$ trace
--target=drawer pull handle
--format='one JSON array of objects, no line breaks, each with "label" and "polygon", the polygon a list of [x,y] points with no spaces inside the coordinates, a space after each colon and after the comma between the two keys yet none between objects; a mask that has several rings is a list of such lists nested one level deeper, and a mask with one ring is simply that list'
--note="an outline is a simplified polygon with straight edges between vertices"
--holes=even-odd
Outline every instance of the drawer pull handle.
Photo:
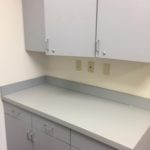
[{"label": "drawer pull handle", "polygon": [[34,139],[35,133],[33,131],[29,130],[27,130],[27,140],[33,143],[35,142],[35,137]]},{"label": "drawer pull handle", "polygon": [[31,141],[30,135],[31,131],[29,130],[28,129],[26,134],[27,136],[27,140],[30,141]]},{"label": "drawer pull handle", "polygon": [[51,135],[54,136],[54,128],[51,128]]},{"label": "drawer pull handle", "polygon": [[15,113],[15,110],[10,111],[13,113]]},{"label": "drawer pull handle", "polygon": [[21,112],[17,112],[16,110],[11,110],[11,112],[15,117],[19,117],[21,114]]},{"label": "drawer pull handle", "polygon": [[47,124],[42,125],[44,126],[44,131],[47,135],[52,136],[54,136],[54,127],[51,127]]},{"label": "drawer pull handle", "polygon": [[22,114],[19,112],[18,111],[17,116],[20,116]]},{"label": "drawer pull handle", "polygon": [[30,133],[31,141],[33,144],[35,141],[35,137],[34,139],[35,133],[33,132]]}]

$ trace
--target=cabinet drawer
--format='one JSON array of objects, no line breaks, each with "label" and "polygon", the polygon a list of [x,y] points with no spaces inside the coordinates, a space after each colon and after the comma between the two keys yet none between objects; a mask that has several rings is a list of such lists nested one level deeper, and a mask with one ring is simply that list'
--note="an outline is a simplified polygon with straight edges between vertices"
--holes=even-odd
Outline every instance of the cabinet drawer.
[{"label": "cabinet drawer", "polygon": [[71,150],[80,150],[76,148],[72,146],[71,146]]},{"label": "cabinet drawer", "polygon": [[75,149],[80,150],[115,150],[115,149],[104,144],[94,140],[88,137],[73,131],[71,131],[71,146],[72,144],[71,150],[77,150]]},{"label": "cabinet drawer", "polygon": [[32,118],[33,127],[38,130],[41,131],[46,134],[50,136],[52,136],[66,143],[70,144],[70,130],[67,128],[51,121],[45,119],[35,115],[33,115]]},{"label": "cabinet drawer", "polygon": [[31,114],[28,112],[13,105],[6,103],[4,103],[4,110],[6,115],[9,115],[15,118],[23,121],[24,122],[28,122],[26,123],[31,122]]}]

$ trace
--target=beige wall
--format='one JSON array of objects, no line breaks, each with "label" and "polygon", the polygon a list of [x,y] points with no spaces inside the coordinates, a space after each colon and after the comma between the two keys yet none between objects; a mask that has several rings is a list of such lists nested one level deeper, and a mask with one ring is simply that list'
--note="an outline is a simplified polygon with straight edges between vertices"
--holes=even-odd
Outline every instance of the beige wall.
[{"label": "beige wall", "polygon": [[21,6],[21,0],[0,0],[0,29],[0,86],[6,84],[14,82],[31,78],[39,76],[44,74],[44,67],[45,65],[43,60],[45,60],[41,54],[37,54],[29,53],[25,52],[24,46],[23,31],[22,11]]},{"label": "beige wall", "polygon": [[[132,62],[122,61],[95,59],[82,58],[68,57],[58,57],[50,56],[52,57],[48,57],[48,70],[47,74],[53,76],[69,80],[71,80],[88,84],[102,87],[119,91],[127,93],[144,97],[150,98],[150,64],[138,63]],[[88,73],[87,70],[87,61],[92,59],[95,63],[95,73]],[[111,64],[111,71],[109,76],[105,75],[103,75],[102,70],[103,63],[107,63]],[[75,70],[75,60],[77,59],[81,59],[83,64],[83,70],[80,72]]]},{"label": "beige wall", "polygon": [[[40,54],[26,53],[24,47],[23,32],[22,15],[21,4],[21,0],[0,0],[0,86],[22,80],[24,80],[43,75],[45,71],[44,69],[45,63],[44,58]],[[4,150],[6,149],[5,134],[3,110],[1,99],[0,100],[0,150]]]},{"label": "beige wall", "polygon": [[[47,67],[47,74],[53,76],[85,83],[98,86],[103,87],[110,89],[115,89],[115,90],[150,98],[150,66],[149,64],[129,62],[123,61],[104,60],[98,59],[92,59],[96,64],[95,73],[87,73],[87,64],[88,58],[82,58],[83,65],[83,69],[81,72],[75,71],[75,62],[76,58],[72,57],[47,57],[48,64]],[[0,85],[2,85],[43,75],[45,72],[45,56],[40,54],[33,53],[29,53],[25,52],[24,47],[23,30],[22,17],[21,0],[0,0],[1,3],[0,8],[1,13],[0,14],[0,20],[1,18],[0,27]],[[106,62],[111,64],[111,72],[110,76],[106,76],[102,74],[102,64]]]}]

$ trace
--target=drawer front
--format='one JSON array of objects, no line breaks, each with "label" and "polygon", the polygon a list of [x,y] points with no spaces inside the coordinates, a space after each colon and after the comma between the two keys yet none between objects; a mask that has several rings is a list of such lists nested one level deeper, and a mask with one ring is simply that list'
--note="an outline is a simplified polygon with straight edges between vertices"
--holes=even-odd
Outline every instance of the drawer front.
[{"label": "drawer front", "polygon": [[71,146],[71,150],[80,150],[76,148],[72,146]]},{"label": "drawer front", "polygon": [[41,131],[46,134],[50,136],[54,137],[68,144],[70,144],[70,130],[67,128],[51,121],[45,119],[35,115],[33,115],[32,118],[32,122],[33,128],[37,129],[37,130]]},{"label": "drawer front", "polygon": [[73,131],[71,133],[71,142],[72,148],[70,149],[75,150],[77,149],[78,150],[115,150],[115,149],[108,146],[102,143],[96,141],[88,137]]},{"label": "drawer front", "polygon": [[10,116],[23,121],[23,122],[30,123],[31,121],[31,114],[28,112],[13,105],[6,103],[4,103],[4,110],[6,115],[10,115]]},{"label": "drawer front", "polygon": [[46,135],[42,132],[40,131],[36,131],[35,137],[34,150],[70,150],[70,145],[53,137]]}]

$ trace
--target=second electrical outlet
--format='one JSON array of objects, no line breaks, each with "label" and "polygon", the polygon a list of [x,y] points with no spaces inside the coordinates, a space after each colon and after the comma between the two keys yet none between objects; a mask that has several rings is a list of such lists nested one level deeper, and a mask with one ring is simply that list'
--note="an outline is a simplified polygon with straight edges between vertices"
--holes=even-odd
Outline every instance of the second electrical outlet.
[{"label": "second electrical outlet", "polygon": [[88,61],[88,72],[94,73],[95,69],[95,63],[92,61]]}]

